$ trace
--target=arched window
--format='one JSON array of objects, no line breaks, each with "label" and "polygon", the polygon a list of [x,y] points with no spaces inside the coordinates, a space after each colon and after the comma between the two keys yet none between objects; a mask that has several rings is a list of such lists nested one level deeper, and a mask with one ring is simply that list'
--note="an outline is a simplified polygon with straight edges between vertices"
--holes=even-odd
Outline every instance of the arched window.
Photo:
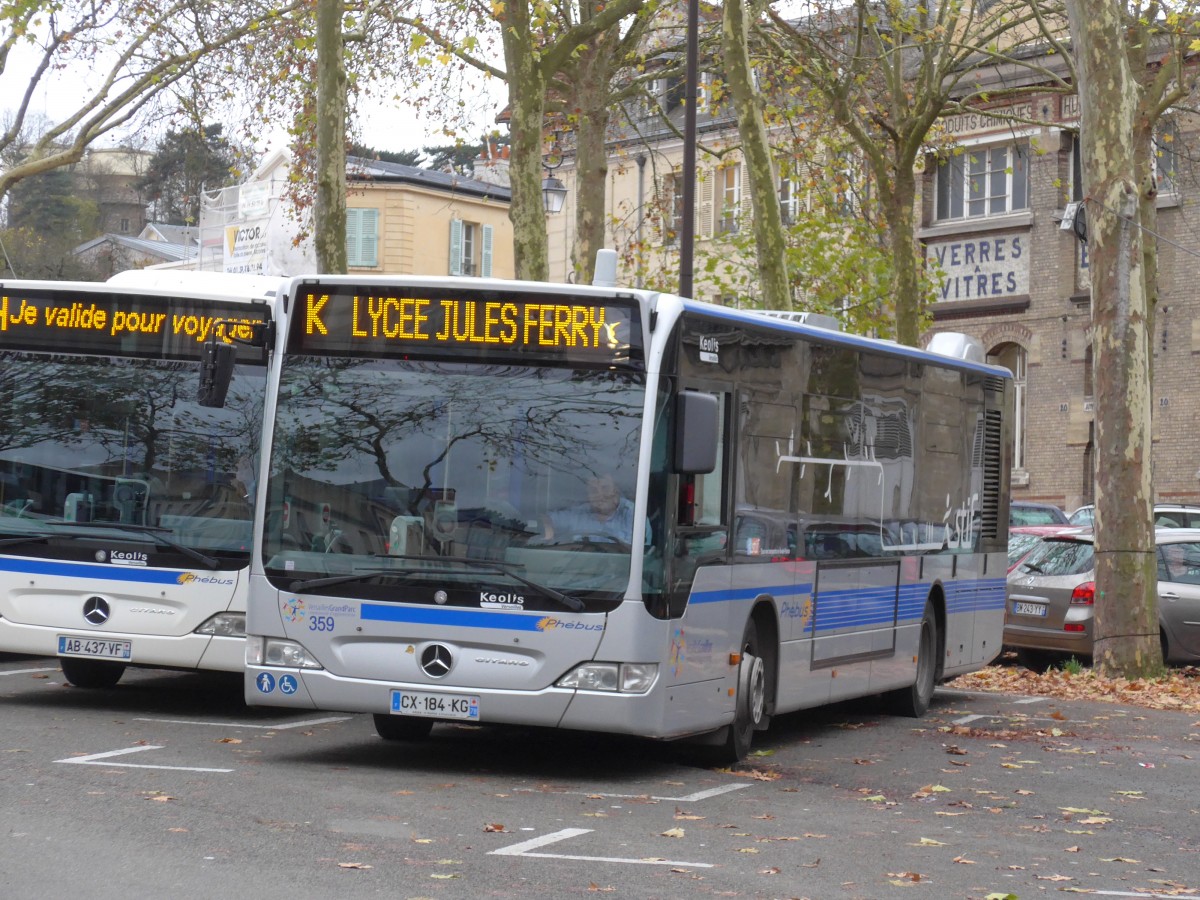
[{"label": "arched window", "polygon": [[1025,467],[1026,378],[1027,355],[1026,350],[1017,343],[1005,343],[994,348],[989,354],[989,362],[1006,367],[1014,374],[1014,439],[1013,468],[1022,471]]}]

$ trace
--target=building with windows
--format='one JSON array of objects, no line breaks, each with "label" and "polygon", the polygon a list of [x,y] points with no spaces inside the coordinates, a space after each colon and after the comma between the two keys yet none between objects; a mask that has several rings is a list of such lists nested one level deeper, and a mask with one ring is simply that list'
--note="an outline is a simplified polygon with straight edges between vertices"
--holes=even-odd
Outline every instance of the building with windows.
[{"label": "building with windows", "polygon": [[[930,157],[922,178],[921,237],[928,262],[940,269],[941,283],[931,331],[960,330],[981,339],[992,360],[1012,369],[1016,378],[1017,422],[1013,485],[1014,498],[1052,502],[1070,510],[1093,501],[1095,453],[1092,323],[1087,247],[1071,228],[1082,196],[1078,96],[1046,93],[944,120],[962,153],[940,160]],[[1200,377],[1193,360],[1200,351],[1200,289],[1189,276],[1200,241],[1174,148],[1187,145],[1177,132],[1196,124],[1170,118],[1164,122],[1154,148],[1158,196],[1159,301],[1153,337],[1153,459],[1156,500],[1194,502],[1200,498],[1200,470],[1185,423],[1200,413]],[[1038,125],[1017,125],[1018,120],[1038,120]]]},{"label": "building with windows", "polygon": [[[349,272],[472,276],[511,278],[514,273],[512,230],[508,217],[510,193],[507,183],[507,157],[478,161],[474,177],[352,157],[347,164],[347,259]],[[300,223],[286,196],[289,158],[283,150],[268,157],[245,183],[220,190],[205,198],[200,221],[200,254],[191,266],[202,270],[296,275],[317,271],[311,237],[300,236]]]},{"label": "building with windows", "polygon": [[[1050,502],[1069,510],[1094,501],[1095,436],[1092,367],[1092,320],[1087,248],[1070,228],[1082,197],[1078,97],[1049,91],[1005,101],[998,92],[991,106],[943,120],[957,152],[927,156],[920,176],[918,237],[939,285],[926,340],[938,331],[962,331],[980,339],[992,360],[1011,369],[1016,377],[1017,419],[1013,498]],[[1158,187],[1159,300],[1153,338],[1153,459],[1157,501],[1200,502],[1200,465],[1186,423],[1200,417],[1200,283],[1191,276],[1200,247],[1200,222],[1193,213],[1179,148],[1194,145],[1200,124],[1180,113],[1165,124],[1154,149]],[[677,237],[684,213],[679,185],[683,143],[672,129],[651,130],[642,125],[636,135],[615,132],[610,154],[607,197],[610,241],[622,260],[621,282],[638,285],[678,266]],[[699,153],[694,216],[698,255],[706,244],[745,226],[749,212],[744,167],[736,150],[717,158]],[[565,213],[549,222],[551,279],[570,280],[574,174],[570,157],[556,173],[570,188]],[[733,143],[732,122],[699,110],[700,139],[718,148]],[[784,177],[778,187],[785,217],[802,215],[805,207],[798,184]],[[740,302],[722,292],[697,268],[694,296],[720,303]],[[664,113],[677,122],[676,94],[664,85],[656,95]],[[641,268],[628,247],[642,247]]]}]

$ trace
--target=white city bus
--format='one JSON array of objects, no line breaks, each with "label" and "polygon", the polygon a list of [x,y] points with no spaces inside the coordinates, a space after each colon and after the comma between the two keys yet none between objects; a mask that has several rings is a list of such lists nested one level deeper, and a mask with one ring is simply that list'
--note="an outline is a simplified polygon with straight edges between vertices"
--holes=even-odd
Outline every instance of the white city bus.
[{"label": "white city bus", "polygon": [[886,694],[898,712],[922,715],[938,680],[982,667],[1000,652],[1004,610],[1012,387],[1008,371],[986,364],[978,346],[951,334],[937,339],[952,355],[922,351],[799,322],[644,291],[456,278],[321,276],[292,281],[271,370],[263,501],[251,574],[245,693],[249,704],[368,712],[385,739],[421,739],[435,722],[512,723],[706,741],[716,757],[740,759],[773,715],[856,696]]},{"label": "white city bus", "polygon": [[[244,625],[257,461],[267,380],[266,323],[272,322],[277,279],[214,274],[130,272],[105,283],[0,282],[0,633],[0,651],[57,657],[67,680],[78,687],[112,687],[128,666],[240,671],[244,663]],[[200,384],[203,354],[215,352],[229,378],[224,399]]]}]

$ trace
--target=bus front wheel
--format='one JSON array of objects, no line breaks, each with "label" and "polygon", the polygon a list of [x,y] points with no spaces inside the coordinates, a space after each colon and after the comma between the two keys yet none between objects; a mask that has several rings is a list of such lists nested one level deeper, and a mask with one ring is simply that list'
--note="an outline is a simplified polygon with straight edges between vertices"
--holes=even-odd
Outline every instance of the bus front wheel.
[{"label": "bus front wheel", "polygon": [[725,728],[724,738],[717,755],[720,763],[733,764],[741,761],[750,753],[754,732],[765,725],[767,698],[767,677],[756,622],[752,619],[747,622],[740,647],[740,657],[737,679],[734,721]]},{"label": "bus front wheel", "polygon": [[62,657],[59,662],[65,678],[74,687],[89,689],[103,689],[115,687],[126,669],[125,664],[97,660],[68,657]]},{"label": "bus front wheel", "polygon": [[937,625],[932,603],[927,599],[921,621],[918,642],[915,679],[913,685],[893,691],[888,695],[889,705],[893,714],[917,718],[923,716],[928,709],[934,692],[938,659],[938,644]]},{"label": "bus front wheel", "polygon": [[385,714],[373,714],[374,725],[378,735],[385,740],[392,741],[417,741],[425,739],[430,735],[433,723],[433,719]]}]

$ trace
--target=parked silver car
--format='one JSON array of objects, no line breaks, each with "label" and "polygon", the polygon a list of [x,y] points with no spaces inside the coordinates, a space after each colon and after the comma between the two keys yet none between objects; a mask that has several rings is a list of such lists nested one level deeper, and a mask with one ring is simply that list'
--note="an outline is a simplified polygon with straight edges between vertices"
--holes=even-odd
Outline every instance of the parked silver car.
[{"label": "parked silver car", "polygon": [[[1003,644],[1017,649],[1020,662],[1032,668],[1043,668],[1056,658],[1071,656],[1089,660],[1093,647],[1093,620],[1095,589],[1093,533],[1083,532],[1046,537],[1009,575]],[[1200,529],[1156,528],[1158,569],[1159,623],[1164,660],[1181,663],[1200,661]]]},{"label": "parked silver car", "polygon": [[[1160,503],[1153,506],[1155,527],[1188,528],[1200,527],[1200,506]],[[1069,517],[1070,524],[1090,527],[1094,525],[1094,505],[1086,505],[1074,510]]]}]

